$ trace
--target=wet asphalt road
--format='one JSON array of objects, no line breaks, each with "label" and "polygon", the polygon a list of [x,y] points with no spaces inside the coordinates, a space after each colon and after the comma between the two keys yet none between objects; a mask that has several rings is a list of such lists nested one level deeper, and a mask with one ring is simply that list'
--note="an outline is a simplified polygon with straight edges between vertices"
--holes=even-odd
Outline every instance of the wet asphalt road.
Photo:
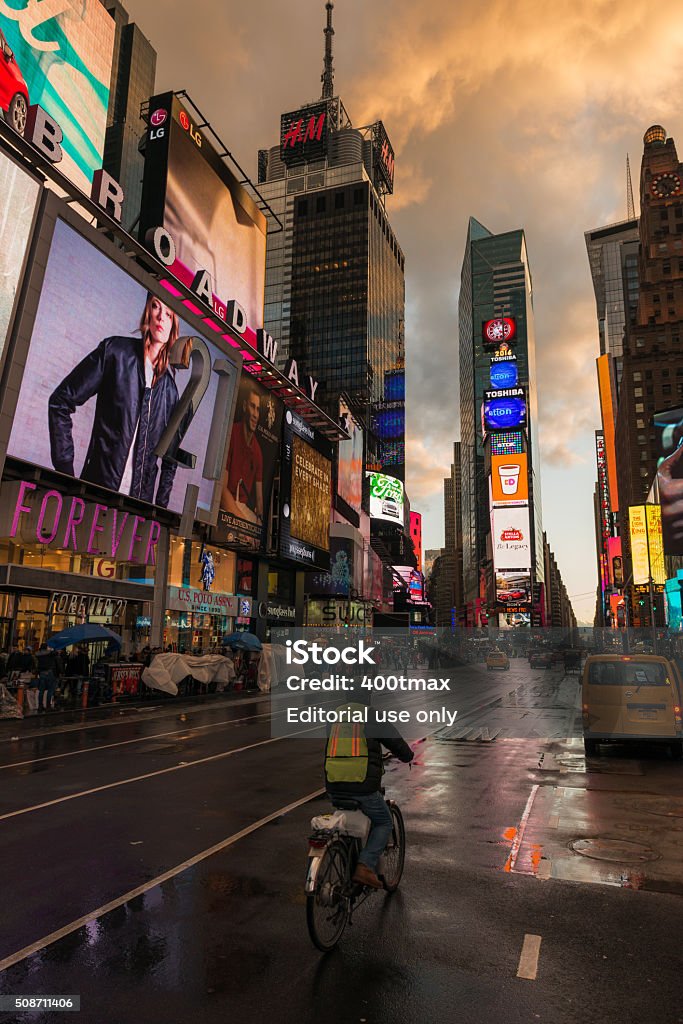
[{"label": "wet asphalt road", "polygon": [[[409,837],[404,879],[396,896],[374,895],[358,912],[334,954],[319,955],[307,937],[303,888],[310,817],[327,808],[321,797],[302,802],[321,787],[321,741],[271,738],[270,701],[263,697],[187,710],[184,715],[143,715],[65,731],[42,729],[38,737],[0,741],[0,843],[2,874],[0,961],[17,960],[0,974],[0,993],[81,994],[80,1022],[291,1022],[482,1021],[646,1021],[683,1022],[680,968],[683,933],[680,896],[666,874],[667,884],[617,885],[582,857],[582,881],[568,881],[567,839],[578,829],[600,831],[594,795],[658,793],[672,810],[663,819],[675,861],[676,798],[681,792],[682,766],[663,760],[611,761],[582,773],[566,769],[577,758],[576,681],[557,672],[530,672],[525,661],[515,660],[509,673],[488,674],[479,666],[457,671],[453,706],[459,710],[457,726],[421,742],[413,771],[391,761],[385,783],[404,811]],[[527,935],[541,937],[535,980],[516,977]],[[5,1014],[0,1022],[61,1020],[56,1014]],[[74,923],[111,903],[116,907],[72,931]],[[578,804],[575,819],[559,820],[561,804]]]}]

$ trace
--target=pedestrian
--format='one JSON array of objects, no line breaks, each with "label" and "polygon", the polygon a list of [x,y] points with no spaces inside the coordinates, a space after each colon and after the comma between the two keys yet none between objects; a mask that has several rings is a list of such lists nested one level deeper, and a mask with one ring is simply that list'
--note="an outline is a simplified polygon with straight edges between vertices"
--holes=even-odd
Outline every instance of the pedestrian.
[{"label": "pedestrian", "polygon": [[38,711],[43,711],[43,695],[46,694],[45,711],[52,707],[57,686],[59,671],[58,661],[54,651],[44,642],[40,648],[36,658],[39,684],[38,701]]}]

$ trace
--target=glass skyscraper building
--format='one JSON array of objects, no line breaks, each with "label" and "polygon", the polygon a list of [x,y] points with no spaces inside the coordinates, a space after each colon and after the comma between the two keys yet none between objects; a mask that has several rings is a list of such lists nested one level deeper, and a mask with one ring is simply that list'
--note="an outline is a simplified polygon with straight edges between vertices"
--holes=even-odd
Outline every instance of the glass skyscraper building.
[{"label": "glass skyscraper building", "polygon": [[482,428],[484,392],[491,390],[491,346],[484,343],[483,325],[492,320],[507,318],[515,321],[516,335],[512,349],[516,360],[519,384],[526,388],[528,423],[526,429],[513,431],[527,456],[529,505],[531,536],[531,577],[534,584],[544,582],[544,563],[538,435],[538,410],[532,282],[524,233],[521,229],[495,235],[475,219],[470,217],[465,253],[462,266],[459,305],[459,332],[461,496],[464,601],[471,604],[481,597],[491,608],[496,603],[491,541],[491,517],[489,492],[491,440],[485,442]]}]

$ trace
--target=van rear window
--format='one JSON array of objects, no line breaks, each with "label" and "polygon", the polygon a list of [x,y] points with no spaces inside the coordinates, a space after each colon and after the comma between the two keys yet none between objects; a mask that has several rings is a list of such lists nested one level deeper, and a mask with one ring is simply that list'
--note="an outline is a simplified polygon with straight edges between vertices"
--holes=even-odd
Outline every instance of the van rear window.
[{"label": "van rear window", "polygon": [[668,681],[665,665],[660,662],[623,661],[625,662],[597,662],[590,665],[588,679],[590,684],[599,685],[634,686],[666,686]]}]

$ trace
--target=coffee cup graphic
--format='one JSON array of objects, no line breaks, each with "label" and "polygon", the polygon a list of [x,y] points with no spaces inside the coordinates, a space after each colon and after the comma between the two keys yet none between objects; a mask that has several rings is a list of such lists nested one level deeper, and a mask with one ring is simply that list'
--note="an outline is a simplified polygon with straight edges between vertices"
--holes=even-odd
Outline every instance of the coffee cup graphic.
[{"label": "coffee cup graphic", "polygon": [[521,468],[519,464],[507,464],[498,466],[502,493],[506,495],[513,495],[517,493],[519,484],[519,477]]}]

